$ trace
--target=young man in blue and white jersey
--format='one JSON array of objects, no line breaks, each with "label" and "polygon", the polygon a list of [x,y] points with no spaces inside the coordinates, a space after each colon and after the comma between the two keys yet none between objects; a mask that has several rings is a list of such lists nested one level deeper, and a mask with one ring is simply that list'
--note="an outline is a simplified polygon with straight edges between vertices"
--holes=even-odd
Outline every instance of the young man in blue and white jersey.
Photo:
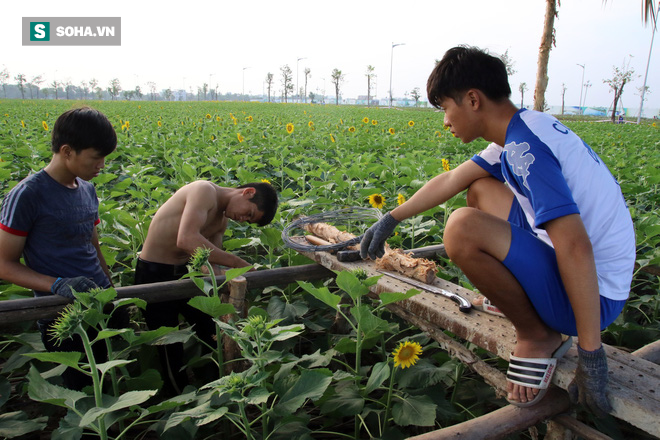
[{"label": "young man in blue and white jersey", "polygon": [[365,233],[361,246],[362,257],[382,257],[384,243],[399,222],[440,204],[467,188],[467,206],[452,213],[445,228],[444,241],[447,253],[485,297],[510,319],[516,330],[517,341],[507,374],[509,402],[519,406],[531,406],[542,398],[551,379],[556,362],[570,347],[570,340],[562,342],[562,334],[578,337],[579,360],[575,379],[569,388],[572,397],[597,413],[607,413],[612,409],[606,395],[607,360],[599,333],[619,315],[628,296],[635,258],[635,241],[633,225],[619,186],[604,163],[591,148],[574,133],[550,115],[518,108],[511,102],[506,69],[500,59],[473,47],[456,47],[449,50],[430,75],[427,86],[429,103],[445,111],[444,124],[465,144],[479,138],[492,142],[487,148],[459,166],[432,179],[405,203],[388,213]]}]

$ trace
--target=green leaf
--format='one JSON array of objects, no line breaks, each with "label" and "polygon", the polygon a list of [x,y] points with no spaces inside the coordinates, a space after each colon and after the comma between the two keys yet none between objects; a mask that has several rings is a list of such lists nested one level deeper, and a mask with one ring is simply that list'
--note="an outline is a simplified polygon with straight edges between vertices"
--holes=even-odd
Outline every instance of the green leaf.
[{"label": "green leaf", "polygon": [[352,272],[348,271],[342,271],[338,273],[336,278],[336,282],[339,288],[348,293],[351,298],[355,301],[359,298],[369,293],[368,287],[361,283],[359,279]]},{"label": "green leaf", "polygon": [[395,302],[408,299],[422,292],[416,289],[409,289],[406,293],[394,292],[383,292],[379,295],[379,299],[381,300],[383,305],[387,305]]},{"label": "green leaf", "polygon": [[231,252],[231,251],[242,247],[251,243],[252,239],[250,238],[241,238],[239,239],[232,239],[225,241],[222,244],[225,251]]},{"label": "green leaf", "polygon": [[131,360],[114,360],[102,363],[96,365],[98,370],[103,374],[104,374],[111,369],[117,367],[124,366],[136,361],[135,359]]},{"label": "green leaf", "polygon": [[29,381],[28,390],[28,394],[31,399],[67,408],[74,408],[77,401],[90,396],[82,392],[72,390],[52,384],[43,379],[35,367],[32,365],[27,375]]},{"label": "green leaf", "polygon": [[231,281],[231,280],[243,275],[245,273],[252,269],[252,266],[246,266],[248,267],[234,268],[230,269],[225,272],[225,277],[227,282]]},{"label": "green leaf", "polygon": [[3,376],[0,376],[0,407],[6,403],[11,393],[11,385],[7,378]]},{"label": "green leaf", "polygon": [[352,383],[338,388],[333,396],[328,399],[322,404],[321,411],[322,414],[327,414],[336,412],[345,417],[358,415],[363,410],[365,403],[364,399],[356,388],[354,383]]},{"label": "green leaf", "polygon": [[210,316],[216,318],[229,314],[235,314],[236,310],[232,304],[228,304],[222,303],[221,297],[214,296],[208,297],[198,296],[191,298],[188,302],[189,305],[200,310]]},{"label": "green leaf", "polygon": [[15,438],[31,432],[42,430],[47,426],[48,416],[38,417],[32,420],[28,420],[28,415],[22,411],[16,411],[0,414],[0,438]]},{"label": "green leaf", "polygon": [[131,329],[108,329],[106,330],[102,330],[98,332],[97,336],[94,340],[93,342],[97,342],[106,339],[125,333],[134,331]]},{"label": "green leaf", "polygon": [[280,399],[274,409],[280,414],[291,414],[301,407],[306,399],[316,400],[321,397],[332,380],[332,373],[326,370],[304,370],[300,376],[296,381]]},{"label": "green leaf", "polygon": [[350,308],[351,313],[355,318],[366,338],[375,336],[389,332],[389,322],[374,315],[372,308],[366,305],[360,305],[362,306]]},{"label": "green leaf", "polygon": [[84,371],[79,367],[79,362],[82,356],[82,352],[43,352],[39,353],[34,353],[24,354],[24,356],[36,359],[41,361],[48,362],[52,362],[68,366],[75,369],[79,371]]},{"label": "green leaf", "polygon": [[297,281],[298,285],[316,298],[332,308],[336,310],[339,303],[340,303],[341,297],[333,294],[329,291],[327,287],[317,288],[312,284],[308,282],[302,281]]},{"label": "green leaf", "polygon": [[102,416],[134,405],[139,405],[146,401],[158,392],[158,390],[145,390],[141,391],[127,391],[117,398],[113,398],[110,405],[106,407],[96,407],[91,409],[84,414],[80,421],[80,426],[83,427],[91,424]]},{"label": "green leaf", "polygon": [[390,376],[391,371],[390,367],[389,362],[384,362],[376,363],[373,367],[366,386],[365,391],[368,394],[372,392],[381,386]]},{"label": "green leaf", "polygon": [[417,396],[403,395],[392,407],[392,413],[395,423],[400,426],[407,426],[411,425],[418,426],[434,426],[436,415],[436,404],[426,395]]}]

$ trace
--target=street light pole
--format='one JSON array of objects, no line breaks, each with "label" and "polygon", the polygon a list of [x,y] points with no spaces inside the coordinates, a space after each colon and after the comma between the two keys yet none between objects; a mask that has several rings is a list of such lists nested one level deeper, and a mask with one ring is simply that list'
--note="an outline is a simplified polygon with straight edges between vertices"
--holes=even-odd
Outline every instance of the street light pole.
[{"label": "street light pole", "polygon": [[588,79],[587,81],[584,85],[584,99],[583,104],[586,111],[586,102],[587,94],[588,90],[592,85]]},{"label": "street light pole", "polygon": [[582,94],[584,86],[584,81],[585,65],[576,63],[577,65],[581,67],[583,71],[582,75],[582,79],[580,91],[580,100],[579,104],[580,114],[582,114]]},{"label": "street light pole", "polygon": [[651,41],[649,51],[645,74],[644,81],[642,88],[640,106],[639,114],[637,120],[637,124],[640,124],[646,88],[649,67],[652,50],[654,37],[657,26],[657,19],[660,14],[660,4],[659,2],[658,10],[654,18],[654,22]]},{"label": "street light pole", "polygon": [[244,99],[245,94],[244,91],[244,82],[245,70],[251,68],[249,67],[243,67],[242,82],[242,98]]},{"label": "street light pole", "polygon": [[296,82],[296,91],[295,95],[296,97],[299,93],[299,87],[298,83],[299,73],[299,69],[298,65],[300,60],[303,60],[307,58],[305,57],[299,57],[301,58],[297,58],[296,71],[297,69]]},{"label": "street light pole", "polygon": [[389,96],[389,106],[391,109],[392,103],[392,81],[393,61],[393,49],[398,46],[406,44],[404,43],[400,43],[394,44],[396,43],[392,42],[391,51],[391,58],[390,75]]}]

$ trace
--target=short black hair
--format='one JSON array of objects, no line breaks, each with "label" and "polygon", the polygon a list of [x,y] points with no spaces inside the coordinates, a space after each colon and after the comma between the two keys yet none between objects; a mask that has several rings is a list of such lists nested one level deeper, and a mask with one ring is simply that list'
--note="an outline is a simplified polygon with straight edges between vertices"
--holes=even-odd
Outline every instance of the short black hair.
[{"label": "short black hair", "polygon": [[117,145],[117,136],[113,126],[106,116],[97,110],[87,107],[83,107],[70,110],[59,116],[55,123],[53,128],[51,149],[53,153],[58,153],[63,145],[68,145],[77,153],[86,149],[93,148],[105,156],[114,151]]},{"label": "short black hair", "polygon": [[511,95],[511,91],[504,62],[498,57],[490,55],[485,51],[475,47],[465,46],[458,46],[448,50],[443,57],[437,64],[428,79],[427,86],[428,101],[435,107],[440,107],[439,102],[446,98],[452,98],[459,103],[463,94],[471,89],[477,89],[484,93],[490,100],[497,101],[508,99]]},{"label": "short black hair", "polygon": [[276,190],[269,183],[261,182],[255,182],[242,185],[238,187],[239,189],[248,188],[255,188],[256,191],[254,195],[250,200],[256,205],[258,210],[262,212],[263,214],[257,225],[260,226],[266,226],[272,221],[276,213],[278,205],[278,196]]}]

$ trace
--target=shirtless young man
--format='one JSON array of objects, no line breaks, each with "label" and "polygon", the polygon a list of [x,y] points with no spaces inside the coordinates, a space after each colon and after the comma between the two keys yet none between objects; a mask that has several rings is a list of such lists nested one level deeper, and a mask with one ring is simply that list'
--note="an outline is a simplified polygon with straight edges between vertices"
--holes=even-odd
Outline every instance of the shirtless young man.
[{"label": "shirtless young man", "polygon": [[[198,247],[212,249],[208,261],[220,270],[219,266],[233,268],[250,266],[248,262],[222,249],[222,239],[230,221],[255,223],[259,226],[265,226],[271,222],[277,210],[278,200],[276,191],[268,183],[251,183],[235,188],[221,187],[209,181],[199,180],[183,186],[159,208],[150,225],[146,239],[136,265],[135,284],[144,284],[176,280],[187,273],[187,262]],[[212,338],[215,333],[214,323],[209,316],[187,304],[187,299],[148,304],[145,313],[145,319],[150,330],[165,326],[178,326],[180,313],[190,324],[194,324],[198,337],[211,346],[215,344]],[[187,383],[187,377],[183,369],[183,343],[178,343],[159,347],[162,367],[169,378],[165,383],[170,392],[180,392]]]}]

